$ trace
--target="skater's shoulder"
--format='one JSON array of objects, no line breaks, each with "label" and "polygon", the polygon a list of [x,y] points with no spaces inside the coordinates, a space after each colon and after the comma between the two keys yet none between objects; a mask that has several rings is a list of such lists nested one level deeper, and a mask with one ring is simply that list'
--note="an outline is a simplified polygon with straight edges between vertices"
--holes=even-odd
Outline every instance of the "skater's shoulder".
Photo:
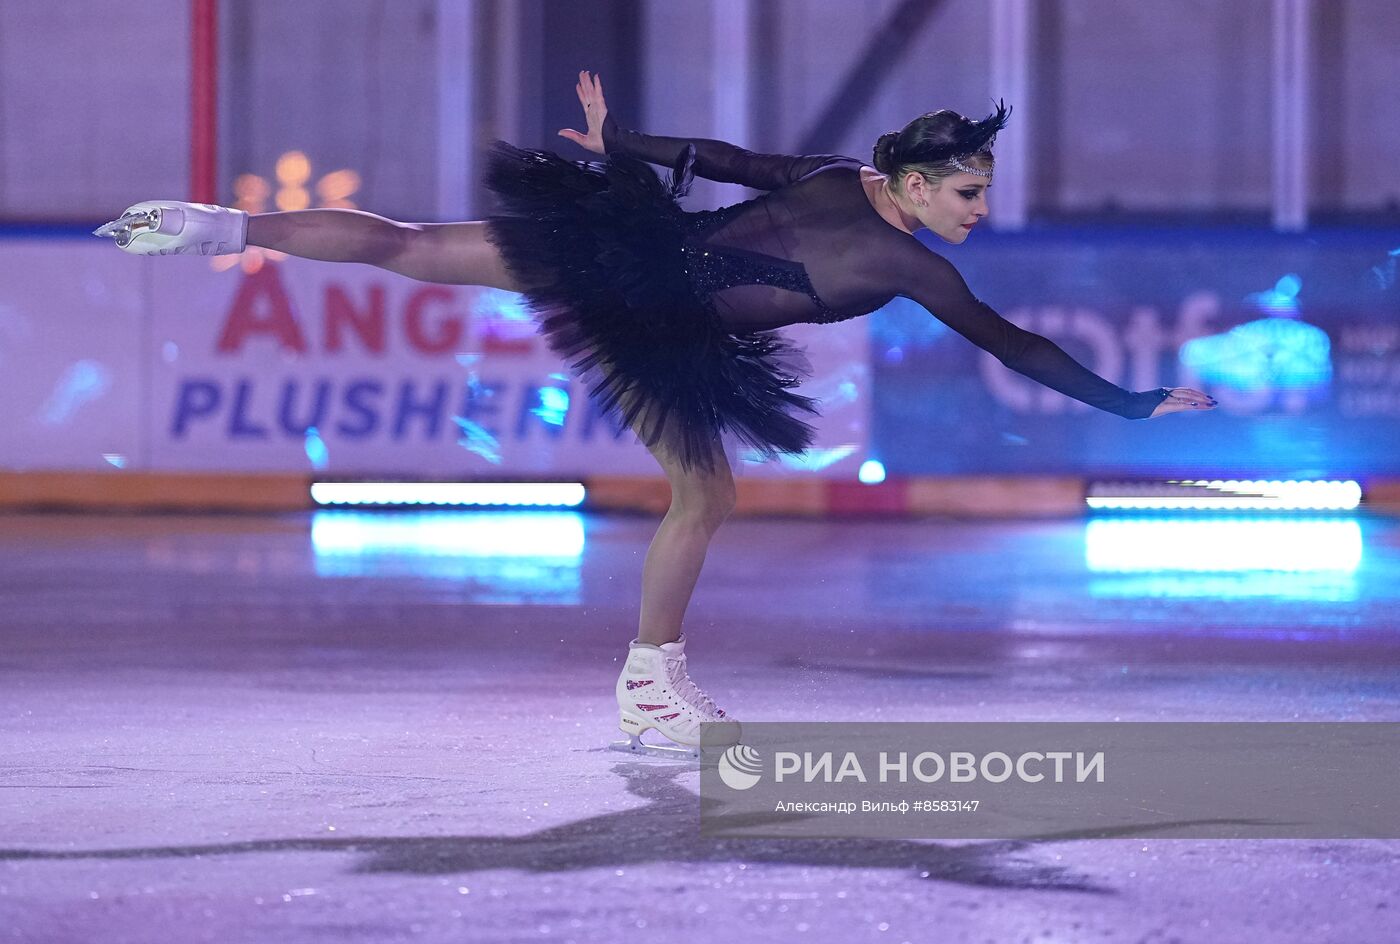
[{"label": "skater's shoulder", "polygon": [[829,160],[807,173],[785,190],[791,192],[795,203],[808,205],[814,210],[819,207],[826,211],[823,218],[834,212],[845,222],[861,222],[871,209],[862,181],[862,162],[854,158],[842,156],[830,156]]},{"label": "skater's shoulder", "polygon": [[801,176],[795,183],[800,183],[817,179],[830,180],[858,178],[863,163],[858,159],[842,155],[821,155],[821,162]]}]

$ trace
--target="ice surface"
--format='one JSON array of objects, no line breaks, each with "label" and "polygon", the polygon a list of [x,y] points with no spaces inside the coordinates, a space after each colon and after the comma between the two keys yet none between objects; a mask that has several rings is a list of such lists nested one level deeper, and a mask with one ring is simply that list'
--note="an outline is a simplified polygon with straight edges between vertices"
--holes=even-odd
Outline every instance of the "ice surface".
[{"label": "ice surface", "polygon": [[[346,518],[0,516],[0,942],[551,941],[1379,941],[1400,939],[1400,844],[1389,842],[1221,842],[1130,840],[995,842],[705,840],[698,837],[698,773],[682,764],[618,755],[611,688],[633,630],[643,554],[656,521],[641,517],[519,517],[509,553],[490,552],[501,519],[451,517]],[[735,519],[719,532],[687,624],[691,674],[737,717],[758,720],[1400,720],[1400,527],[1380,519],[1356,522],[1362,552],[1293,576],[1290,593],[1259,592],[1278,572],[1204,571],[1160,559],[1147,571],[1105,571],[1085,523],[809,522]]]}]

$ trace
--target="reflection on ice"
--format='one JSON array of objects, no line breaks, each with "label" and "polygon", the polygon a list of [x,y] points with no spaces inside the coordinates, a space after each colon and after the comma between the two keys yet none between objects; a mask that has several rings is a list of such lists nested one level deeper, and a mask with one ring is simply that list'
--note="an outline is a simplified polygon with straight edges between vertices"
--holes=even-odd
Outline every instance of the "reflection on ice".
[{"label": "reflection on ice", "polygon": [[328,449],[316,426],[308,426],[305,432],[305,452],[312,469],[319,471],[325,471],[329,465],[329,458]]},{"label": "reflection on ice", "polygon": [[1186,519],[1097,519],[1086,523],[1086,563],[1092,572],[1155,571],[1355,571],[1362,559],[1362,538],[1358,521],[1350,519],[1268,519],[1228,518]]},{"label": "reflection on ice", "polygon": [[1085,526],[1085,560],[1090,573],[1109,575],[1091,581],[1090,594],[1096,597],[1184,597],[1228,599],[1258,597],[1321,601],[1344,601],[1356,598],[1355,574],[1361,564],[1363,543],[1359,521],[1351,519],[1272,519],[1224,518],[1185,520],[1140,518],[1090,521]]},{"label": "reflection on ice", "polygon": [[574,512],[493,512],[489,511],[397,513],[322,511],[312,517],[312,540],[317,556],[376,555],[495,557],[536,557],[578,563],[584,548],[583,516]]},{"label": "reflection on ice", "polygon": [[1359,598],[1355,574],[1342,571],[1329,571],[1300,574],[1271,571],[1211,574],[1193,573],[1167,573],[1122,575],[1093,579],[1089,585],[1089,596],[1100,599],[1143,599],[1160,598],[1232,600],[1249,599],[1322,603],[1350,602]]},{"label": "reflection on ice", "polygon": [[581,566],[585,542],[583,517],[576,512],[450,511],[396,513],[387,512],[320,511],[313,516],[311,532],[317,575],[328,577],[416,577],[470,582],[471,596],[480,603],[579,603]]},{"label": "reflection on ice", "polygon": [[[860,447],[855,442],[832,447],[811,447],[799,455],[781,453],[773,460],[785,468],[810,472],[820,471],[854,453]],[[766,461],[762,455],[752,449],[741,452],[741,461],[757,464]]]},{"label": "reflection on ice", "polygon": [[113,383],[113,372],[104,365],[94,360],[84,359],[72,363],[67,367],[40,411],[41,422],[49,426],[59,426],[67,424],[81,407],[87,403],[99,399],[108,393]]}]

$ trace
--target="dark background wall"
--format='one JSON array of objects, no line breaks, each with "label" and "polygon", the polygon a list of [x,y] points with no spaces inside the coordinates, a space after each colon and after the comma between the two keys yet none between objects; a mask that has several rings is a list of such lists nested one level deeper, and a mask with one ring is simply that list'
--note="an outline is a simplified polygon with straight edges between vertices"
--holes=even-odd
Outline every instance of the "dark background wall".
[{"label": "dark background wall", "polygon": [[[571,86],[581,67],[603,73],[612,110],[628,123],[665,133],[742,136],[741,144],[764,151],[815,148],[865,156],[877,135],[935,107],[984,115],[993,96],[991,3],[981,0],[699,0],[688,2],[521,0],[228,0],[220,4],[221,102],[219,179],[226,199],[238,174],[271,175],[277,156],[294,149],[307,153],[317,174],[346,167],[361,175],[358,204],[397,217],[432,219],[439,215],[438,181],[455,170],[439,147],[440,40],[444,11],[469,10],[475,32],[461,54],[471,59],[473,148],[496,136],[584,156],[554,134],[581,121]],[[1030,79],[1008,135],[1027,135],[1028,202],[1034,219],[1048,221],[1116,216],[1266,223],[1271,199],[1273,4],[1268,0],[1166,0],[1154,4],[1098,0],[1042,0],[1031,4]],[[9,0],[0,6],[0,220],[88,220],[144,195],[183,196],[188,191],[190,3],[182,0],[115,5],[102,0]],[[1400,209],[1400,111],[1390,105],[1400,65],[1400,6],[1388,0],[1330,0],[1312,5],[1311,89],[1307,103],[1312,139],[1312,207],[1317,219],[1393,223]],[[736,93],[746,102],[738,129],[718,105]],[[727,199],[735,194],[701,187],[697,198]],[[741,66],[725,52],[745,48]]]}]

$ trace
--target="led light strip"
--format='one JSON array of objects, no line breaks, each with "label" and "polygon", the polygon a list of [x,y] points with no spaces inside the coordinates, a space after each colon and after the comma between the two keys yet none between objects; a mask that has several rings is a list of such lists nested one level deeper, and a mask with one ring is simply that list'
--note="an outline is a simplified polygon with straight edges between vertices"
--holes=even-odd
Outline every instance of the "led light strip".
[{"label": "led light strip", "polygon": [[445,506],[536,507],[576,507],[584,501],[585,487],[579,483],[533,483],[331,482],[318,482],[311,485],[311,497],[318,505],[327,506]]},{"label": "led light strip", "polygon": [[1351,480],[1169,480],[1165,482],[1122,482],[1092,483],[1085,500],[1089,508],[1096,510],[1259,510],[1271,511],[1292,510],[1355,510],[1363,496],[1359,484]]}]

